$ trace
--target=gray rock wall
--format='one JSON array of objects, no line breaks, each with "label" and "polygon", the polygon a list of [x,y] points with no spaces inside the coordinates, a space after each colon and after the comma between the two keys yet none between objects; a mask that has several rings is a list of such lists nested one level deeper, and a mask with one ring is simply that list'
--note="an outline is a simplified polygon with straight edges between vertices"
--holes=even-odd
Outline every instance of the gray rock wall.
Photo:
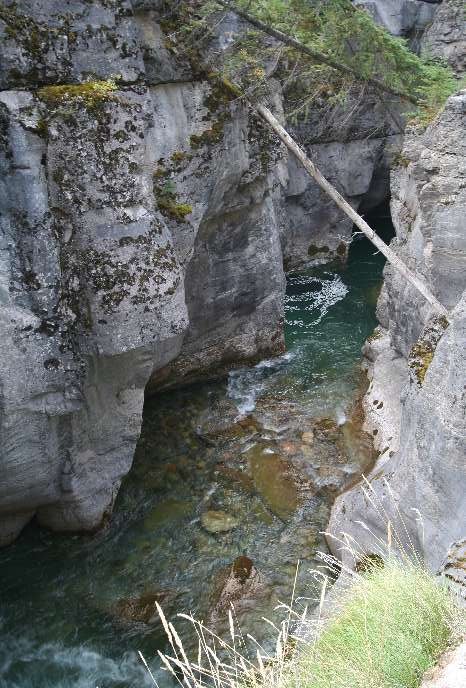
[{"label": "gray rock wall", "polygon": [[[387,105],[369,97],[359,98],[355,97],[343,106],[335,108],[331,115],[317,104],[306,120],[296,124],[289,124],[289,129],[301,143],[324,175],[357,210],[364,213],[388,199],[390,191],[389,171],[393,159],[399,150],[401,141],[400,130],[397,123],[400,119],[398,111],[399,105],[395,103],[388,104],[393,116],[387,111]],[[336,258],[345,260],[354,225],[313,181],[295,159],[290,157],[288,163],[288,184],[285,190],[284,206],[286,222],[282,230],[282,242],[286,269],[300,268],[306,265],[324,263]]]},{"label": "gray rock wall", "polygon": [[[0,385],[0,543],[10,542],[34,515],[46,526],[60,531],[96,529],[111,508],[123,476],[128,473],[139,433],[145,386],[157,370],[172,382],[234,362],[281,351],[283,344],[282,322],[284,279],[274,199],[281,150],[275,156],[263,131],[241,106],[235,106],[192,71],[163,34],[158,20],[158,2],[88,1],[35,0],[22,4],[6,1],[0,9],[0,208],[0,318],[2,322]],[[58,91],[53,87],[106,79],[118,77],[118,89],[96,97],[83,90]]]},{"label": "gray rock wall", "polygon": [[[321,103],[316,99],[309,115],[297,125],[289,121],[288,125],[324,174],[356,210],[363,214],[390,198],[390,169],[399,153],[405,123],[399,103],[384,96],[383,101],[366,94],[353,94],[346,104],[329,110],[324,99]],[[327,262],[335,258],[345,259],[352,232],[352,223],[316,186],[304,171],[290,157],[289,164],[289,179],[284,201],[286,222],[282,230],[282,245],[286,269],[292,269]],[[460,54],[462,45],[459,28],[449,33],[449,26],[460,26],[458,9],[454,10],[454,21],[451,9],[442,8],[438,21],[437,16],[440,5],[416,0],[355,0],[354,4],[368,11],[375,20],[394,35],[408,39],[413,50],[419,52],[423,40],[428,50],[424,34],[427,30],[433,41],[444,42],[431,51],[437,56],[448,41],[451,53]],[[447,5],[458,0],[445,0]]]},{"label": "gray rock wall", "polygon": [[353,0],[355,5],[365,8],[380,25],[384,26],[392,35],[411,38],[415,38],[417,34],[421,34],[430,23],[437,9],[436,4],[442,3],[442,0],[426,0],[426,3],[421,0]]},{"label": "gray rock wall", "polygon": [[[424,557],[429,567],[438,570],[451,544],[464,538],[466,507],[464,488],[466,477],[466,367],[465,352],[466,330],[466,235],[464,228],[466,197],[464,188],[466,111],[465,91],[449,99],[443,113],[421,136],[413,132],[408,136],[392,179],[392,212],[398,237],[393,242],[397,252],[413,269],[422,274],[436,296],[451,311],[450,324],[432,321],[432,311],[390,267],[386,269],[384,291],[379,302],[379,319],[382,325],[367,346],[371,382],[365,401],[366,429],[374,433],[381,455],[368,478],[369,486],[359,485],[339,497],[333,509],[328,531],[337,538],[346,533],[357,542],[361,552],[378,550],[374,535],[386,540],[387,522],[391,522],[403,546],[410,551],[414,549]],[[353,564],[352,557],[330,536],[329,541],[333,551]]]},{"label": "gray rock wall", "polygon": [[456,73],[460,75],[466,71],[466,36],[465,25],[466,21],[464,3],[460,0],[444,0],[435,13],[433,20],[427,28],[422,41],[422,52],[426,54],[440,57],[448,61]]}]

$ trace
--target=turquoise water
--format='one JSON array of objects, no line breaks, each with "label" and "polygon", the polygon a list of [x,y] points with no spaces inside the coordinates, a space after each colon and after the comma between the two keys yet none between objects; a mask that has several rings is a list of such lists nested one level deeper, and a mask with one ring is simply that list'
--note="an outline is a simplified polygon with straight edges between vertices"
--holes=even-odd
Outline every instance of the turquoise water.
[{"label": "turquoise water", "polygon": [[[365,242],[355,242],[347,267],[322,267],[289,276],[286,306],[286,355],[231,374],[227,383],[204,384],[158,396],[146,404],[143,430],[132,469],[121,490],[111,523],[96,536],[59,537],[30,525],[16,544],[0,552],[1,590],[0,615],[0,688],[143,688],[152,684],[137,656],[137,649],[144,653],[162,687],[172,685],[157,667],[156,650],[165,646],[162,631],[152,610],[155,599],[170,613],[194,611],[223,631],[222,590],[234,559],[247,555],[260,575],[259,589],[244,590],[236,605],[242,626],[267,643],[269,638],[260,616],[271,616],[278,599],[288,600],[298,558],[303,562],[298,577],[298,594],[308,595],[313,578],[310,570],[318,565],[317,550],[326,546],[320,532],[325,528],[333,495],[357,474],[368,460],[368,448],[351,423],[350,407],[360,381],[358,365],[361,345],[376,324],[374,312],[384,260],[374,255]],[[236,520],[236,528],[214,535],[201,526],[201,517],[208,510],[223,511]],[[304,440],[303,431],[312,431],[312,438]]]}]

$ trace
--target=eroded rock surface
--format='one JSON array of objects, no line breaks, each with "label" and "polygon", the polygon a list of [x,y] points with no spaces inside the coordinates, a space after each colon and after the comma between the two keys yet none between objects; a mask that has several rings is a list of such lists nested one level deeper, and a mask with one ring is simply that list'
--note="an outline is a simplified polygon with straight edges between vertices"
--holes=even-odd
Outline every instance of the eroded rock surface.
[{"label": "eroded rock surface", "polygon": [[[324,175],[357,210],[366,213],[389,197],[389,171],[393,159],[400,147],[402,122],[396,104],[391,103],[386,106],[375,98],[355,98],[344,106],[334,108],[329,115],[324,104],[315,103],[312,113],[303,121],[287,124],[290,130],[301,143]],[[285,222],[282,231],[282,242],[285,267],[290,270],[308,265],[325,263],[333,259],[345,260],[352,233],[353,223],[315,183],[294,158],[290,157],[288,163],[288,183],[285,190],[284,207]]]},{"label": "eroded rock surface", "polygon": [[437,10],[431,23],[427,28],[422,41],[422,49],[426,54],[440,57],[447,60],[459,76],[466,70],[466,39],[464,3],[460,0],[444,0]]},{"label": "eroded rock surface", "polygon": [[421,0],[354,0],[354,4],[368,10],[375,20],[382,25],[395,36],[401,36],[410,38],[414,37],[416,33],[421,33],[431,21],[437,9],[436,4],[442,3],[442,0],[438,0],[438,2],[424,2]]},{"label": "eroded rock surface", "polygon": [[[437,297],[450,311],[449,324],[442,318],[433,319],[431,310],[391,268],[386,268],[385,286],[377,308],[382,326],[366,349],[370,362],[371,387],[365,401],[367,425],[383,439],[379,446],[382,455],[368,478],[372,495],[368,495],[361,484],[336,499],[329,530],[334,536],[346,532],[357,541],[362,550],[374,551],[374,537],[361,523],[384,540],[389,519],[405,549],[421,552],[431,570],[438,570],[451,543],[463,539],[466,520],[464,488],[466,478],[465,389],[466,293],[466,236],[464,230],[466,199],[463,177],[466,161],[465,137],[466,95],[464,91],[450,98],[441,116],[421,136],[409,135],[400,157],[400,164],[392,178],[392,211],[397,233],[394,245],[397,252],[410,266],[423,275]],[[392,409],[389,423],[383,409],[386,405]],[[332,550],[342,555],[339,546],[331,539]]]},{"label": "eroded rock surface", "polygon": [[[0,10],[1,62],[0,126],[1,160],[0,318],[2,322],[0,390],[1,453],[0,470],[0,543],[10,542],[35,514],[43,525],[59,530],[93,530],[111,508],[122,478],[129,471],[140,429],[144,390],[155,370],[174,382],[236,361],[281,352],[284,278],[273,194],[280,154],[242,105],[234,105],[193,72],[168,41],[159,22],[163,3],[114,1],[33,2],[5,2]],[[89,79],[95,88],[79,87]]]}]

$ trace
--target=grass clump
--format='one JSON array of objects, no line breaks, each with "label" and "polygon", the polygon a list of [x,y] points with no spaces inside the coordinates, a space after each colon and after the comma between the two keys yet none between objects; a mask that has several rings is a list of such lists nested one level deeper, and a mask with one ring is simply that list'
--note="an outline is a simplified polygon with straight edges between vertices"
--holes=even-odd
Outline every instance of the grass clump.
[{"label": "grass clump", "polygon": [[374,565],[354,584],[336,615],[320,635],[315,643],[302,651],[283,684],[284,688],[383,688],[418,688],[425,671],[434,665],[438,657],[448,646],[452,639],[456,610],[450,595],[433,576],[417,565],[392,562],[384,566]]},{"label": "grass clump", "polygon": [[[424,672],[435,665],[440,655],[460,638],[465,629],[465,617],[445,585],[418,563],[406,559],[396,560],[391,556],[385,564],[380,557],[374,556],[355,572],[344,571],[352,578],[327,620],[320,615],[309,618],[306,609],[298,614],[293,591],[292,605],[280,605],[286,612],[286,618],[279,626],[272,624],[277,632],[275,650],[269,653],[249,635],[253,651],[246,646],[244,636],[234,622],[234,610],[228,612],[230,632],[229,639],[221,638],[190,615],[178,614],[188,621],[199,642],[197,660],[190,660],[172,623],[168,622],[158,604],[156,606],[174,655],[159,653],[162,665],[180,685],[188,685],[192,688],[210,687],[215,688],[419,688]],[[320,612],[325,605],[326,577],[317,572],[324,582],[320,596]],[[336,561],[324,554],[323,560],[333,569]],[[150,674],[150,670],[144,658],[140,656]]]}]

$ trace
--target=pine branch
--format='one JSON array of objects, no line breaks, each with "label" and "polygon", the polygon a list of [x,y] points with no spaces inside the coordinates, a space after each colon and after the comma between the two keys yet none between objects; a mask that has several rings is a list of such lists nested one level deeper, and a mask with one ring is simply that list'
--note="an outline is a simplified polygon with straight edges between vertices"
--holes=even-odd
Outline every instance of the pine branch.
[{"label": "pine branch", "polygon": [[298,40],[267,24],[245,11],[239,8],[233,3],[228,0],[216,0],[216,2],[226,9],[231,11],[241,18],[245,20],[256,28],[285,44],[310,57],[315,61],[325,64],[338,71],[349,76],[372,86],[378,90],[408,101],[419,106],[419,101],[413,96],[405,92],[392,88],[378,79],[361,75],[357,71],[346,65],[336,61],[323,53],[313,50]]}]

